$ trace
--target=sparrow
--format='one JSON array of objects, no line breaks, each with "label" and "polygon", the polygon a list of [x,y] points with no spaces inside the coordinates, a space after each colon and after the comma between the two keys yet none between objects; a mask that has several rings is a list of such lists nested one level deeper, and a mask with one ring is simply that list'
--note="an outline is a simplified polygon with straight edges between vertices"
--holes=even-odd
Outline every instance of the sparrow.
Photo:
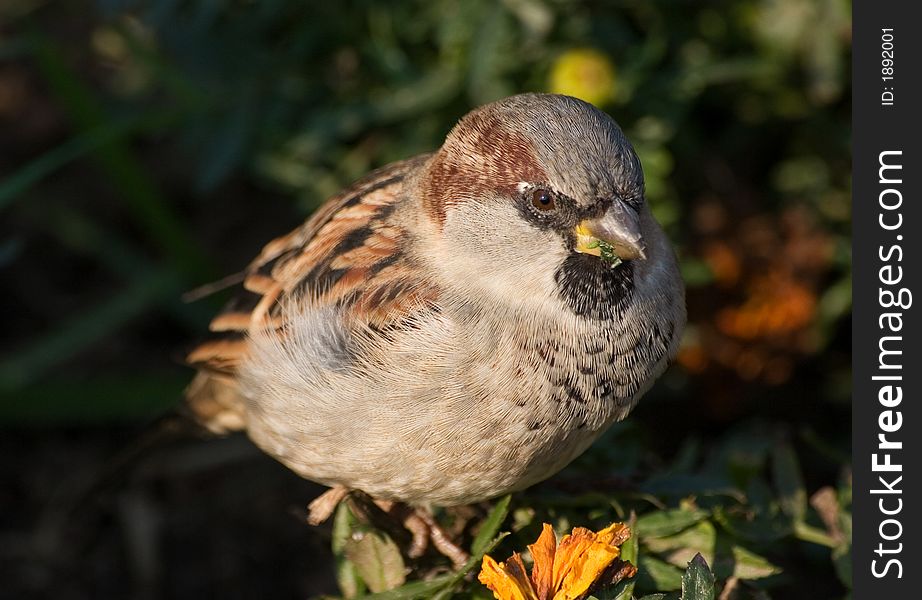
[{"label": "sparrow", "polygon": [[568,96],[530,93],[509,97],[473,110],[459,121],[437,151],[380,168],[330,199],[296,230],[269,243],[243,273],[242,290],[209,325],[214,337],[192,350],[187,362],[199,370],[186,392],[188,407],[199,422],[218,434],[243,429],[256,445],[302,477],[341,490],[360,490],[375,498],[419,506],[468,504],[522,489],[552,476],[588,448],[612,423],[625,417],[675,355],[686,319],[684,288],[673,249],[645,202],[643,170],[636,153],[614,119],[591,105]]}]

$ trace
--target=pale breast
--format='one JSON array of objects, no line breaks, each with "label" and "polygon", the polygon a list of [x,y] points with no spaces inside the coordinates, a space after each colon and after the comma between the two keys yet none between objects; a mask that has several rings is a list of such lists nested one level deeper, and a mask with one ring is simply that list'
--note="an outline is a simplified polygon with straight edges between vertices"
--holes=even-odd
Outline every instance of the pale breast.
[{"label": "pale breast", "polygon": [[[301,475],[323,483],[361,489],[377,497],[443,505],[474,502],[528,486],[549,477],[584,451],[614,420],[622,417],[665,365],[671,335],[655,326],[640,328],[574,318],[547,320],[536,335],[533,320],[467,307],[465,315],[437,309],[417,314],[412,324],[383,331],[365,330],[351,332],[360,340],[344,341],[338,332],[347,331],[328,310],[290,320],[299,324],[284,348],[276,343],[261,348],[257,337],[252,361],[243,368],[249,398],[248,432],[257,444]],[[334,364],[322,359],[331,343],[342,358],[361,348],[361,352]]]}]

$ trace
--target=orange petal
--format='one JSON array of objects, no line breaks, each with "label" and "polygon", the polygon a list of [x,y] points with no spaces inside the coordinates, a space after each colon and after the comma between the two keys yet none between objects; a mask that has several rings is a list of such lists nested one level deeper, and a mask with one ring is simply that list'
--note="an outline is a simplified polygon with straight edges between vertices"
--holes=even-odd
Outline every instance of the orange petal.
[{"label": "orange petal", "polygon": [[631,537],[631,531],[629,527],[623,523],[614,523],[595,534],[598,540],[613,546],[620,546]]},{"label": "orange petal", "polygon": [[533,559],[533,566],[531,580],[538,600],[551,600],[554,590],[554,559],[556,548],[556,537],[552,527],[545,522],[541,534],[536,542],[528,547]]},{"label": "orange petal", "polygon": [[617,531],[613,526],[603,530],[604,536],[600,538],[593,531],[578,527],[573,529],[573,533],[562,539],[556,553],[554,563],[554,600],[574,600],[582,596],[603,572],[618,556],[620,552],[618,548],[609,544],[608,540],[614,539]]},{"label": "orange petal", "polygon": [[492,591],[496,600],[538,600],[527,577],[520,555],[516,553],[505,563],[498,563],[488,556],[483,556],[482,569],[477,579]]},{"label": "orange petal", "polygon": [[559,586],[560,591],[554,596],[554,600],[573,600],[581,597],[619,555],[619,549],[605,544],[594,544],[572,567]]},{"label": "orange petal", "polygon": [[553,573],[553,580],[555,584],[555,591],[559,589],[561,583],[571,568],[571,563],[591,544],[592,538],[591,539],[592,532],[584,528],[577,527],[572,530],[572,534],[564,535],[559,544],[554,558]]}]

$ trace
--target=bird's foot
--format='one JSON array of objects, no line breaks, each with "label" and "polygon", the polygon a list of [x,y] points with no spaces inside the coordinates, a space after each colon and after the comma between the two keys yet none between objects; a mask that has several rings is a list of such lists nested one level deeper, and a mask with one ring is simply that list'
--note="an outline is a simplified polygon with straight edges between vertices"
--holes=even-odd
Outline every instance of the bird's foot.
[{"label": "bird's foot", "polygon": [[400,522],[403,527],[412,534],[412,538],[407,548],[407,556],[411,558],[420,558],[426,551],[430,543],[441,554],[451,560],[456,569],[463,566],[469,558],[469,554],[454,542],[451,535],[438,523],[426,509],[418,507],[412,507],[403,503],[381,500],[374,500],[375,504],[391,517]]},{"label": "bird's foot", "polygon": [[349,493],[348,489],[342,486],[335,486],[313,500],[308,506],[308,515],[307,520],[310,525],[316,526],[328,520],[339,504]]},{"label": "bird's foot", "polygon": [[411,538],[406,547],[406,554],[409,558],[414,559],[422,557],[428,548],[429,544],[430,530],[427,524],[416,514],[416,510],[402,503],[385,500],[372,499],[373,503],[392,519],[400,523],[404,529],[410,533]]},{"label": "bird's foot", "polygon": [[386,532],[403,547],[407,557],[414,559],[422,557],[428,549],[430,543],[440,553],[450,559],[456,568],[462,566],[469,559],[469,555],[452,540],[452,536],[423,508],[415,508],[400,502],[374,499],[360,491],[352,490],[336,485],[311,502],[308,507],[308,524],[319,525],[330,517],[341,501],[347,500],[350,508],[357,518]]},{"label": "bird's foot", "polygon": [[468,561],[470,557],[468,553],[454,542],[448,532],[446,532],[426,510],[422,508],[418,508],[413,511],[415,515],[428,529],[428,536],[436,550],[451,560],[455,568],[460,568]]}]

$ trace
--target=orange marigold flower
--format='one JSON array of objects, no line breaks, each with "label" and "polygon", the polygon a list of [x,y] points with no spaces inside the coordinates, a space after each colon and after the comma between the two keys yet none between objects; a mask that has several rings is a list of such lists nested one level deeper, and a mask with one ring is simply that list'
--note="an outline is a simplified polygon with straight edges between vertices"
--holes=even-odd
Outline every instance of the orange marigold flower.
[{"label": "orange marigold flower", "polygon": [[[558,546],[552,527],[544,523],[542,532],[537,541],[528,547],[533,560],[532,573],[528,576],[520,554],[514,553],[506,562],[498,563],[489,556],[484,556],[479,580],[492,591],[496,600],[577,600],[584,597],[592,585],[598,581],[619,556],[620,547],[631,535],[629,528],[622,523],[616,523],[596,533],[581,527],[574,528],[571,534],[563,536]],[[637,572],[635,567],[628,565],[618,571],[619,579],[632,576]]]}]

